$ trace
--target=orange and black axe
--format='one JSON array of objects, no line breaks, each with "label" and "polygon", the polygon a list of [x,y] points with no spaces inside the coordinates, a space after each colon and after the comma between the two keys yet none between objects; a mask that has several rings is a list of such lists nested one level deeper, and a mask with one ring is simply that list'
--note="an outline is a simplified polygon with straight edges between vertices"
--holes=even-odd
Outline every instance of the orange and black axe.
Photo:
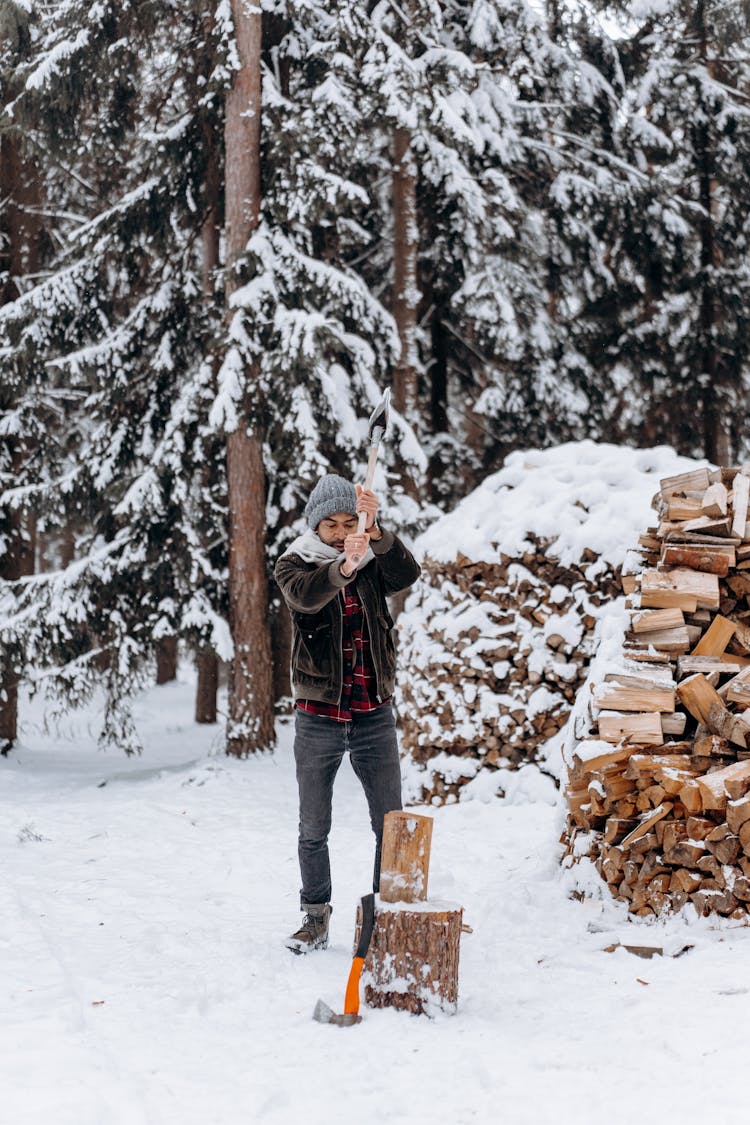
[{"label": "orange and black axe", "polygon": [[343,1014],[337,1014],[320,998],[314,1010],[313,1017],[317,1022],[345,1027],[361,1022],[362,1018],[359,1014],[359,986],[361,973],[371,940],[375,920],[374,894],[370,893],[361,899],[362,918],[359,939],[348,978],[345,995]]}]

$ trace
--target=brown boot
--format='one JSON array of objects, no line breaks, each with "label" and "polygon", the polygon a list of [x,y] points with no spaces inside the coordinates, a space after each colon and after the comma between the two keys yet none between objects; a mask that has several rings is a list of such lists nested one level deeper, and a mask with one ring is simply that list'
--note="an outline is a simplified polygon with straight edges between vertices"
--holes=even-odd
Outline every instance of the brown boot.
[{"label": "brown boot", "polygon": [[287,947],[295,953],[302,954],[315,949],[325,949],[328,944],[329,921],[332,910],[331,904],[302,904],[302,909],[306,912],[304,920],[298,930],[287,939]]}]

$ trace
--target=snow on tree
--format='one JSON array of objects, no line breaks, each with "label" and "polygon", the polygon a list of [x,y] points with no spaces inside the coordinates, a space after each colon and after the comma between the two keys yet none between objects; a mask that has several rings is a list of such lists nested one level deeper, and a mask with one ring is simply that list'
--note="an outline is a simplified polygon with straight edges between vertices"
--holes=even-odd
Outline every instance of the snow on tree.
[{"label": "snow on tree", "polygon": [[14,427],[36,454],[1,499],[5,505],[30,504],[38,514],[39,527],[51,538],[73,525],[81,529],[70,565],[3,588],[2,639],[17,646],[30,679],[61,692],[67,702],[80,702],[103,680],[107,697],[102,738],[130,752],[137,744],[126,700],[152,670],[154,648],[163,637],[178,636],[199,647],[210,643],[226,657],[232,653],[225,621],[224,517],[216,468],[222,444],[206,422],[213,397],[211,350],[217,324],[202,295],[197,248],[202,223],[203,137],[215,124],[225,77],[220,51],[209,49],[201,6],[165,3],[160,9],[102,3],[95,8],[72,1],[56,5],[38,21],[34,48],[15,71],[16,97],[5,106],[3,126],[19,115],[32,122],[43,156],[55,213],[55,260],[34,284],[0,310],[0,339],[6,359],[4,380],[13,378],[19,391],[3,425]]},{"label": "snow on tree", "polygon": [[687,454],[703,453],[716,463],[727,464],[748,454],[743,418],[748,386],[748,213],[750,201],[750,117],[747,104],[749,15],[745,4],[715,0],[647,2],[623,7],[626,34],[617,45],[627,83],[622,133],[631,161],[639,166],[641,183],[620,213],[620,238],[612,240],[611,265],[616,277],[616,300],[610,310],[610,336],[605,353],[608,368],[623,387],[620,432],[651,441],[668,441]]}]

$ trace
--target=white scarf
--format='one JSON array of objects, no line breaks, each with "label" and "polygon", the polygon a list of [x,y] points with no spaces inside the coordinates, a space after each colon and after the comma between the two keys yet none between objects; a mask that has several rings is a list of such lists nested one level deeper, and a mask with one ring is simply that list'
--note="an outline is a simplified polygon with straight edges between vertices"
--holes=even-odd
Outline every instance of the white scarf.
[{"label": "white scarf", "polygon": [[[308,529],[302,535],[298,536],[282,554],[282,558],[293,554],[299,556],[306,562],[321,564],[328,563],[336,559],[344,561],[345,557],[344,553],[337,551],[334,547],[323,542],[314,530]],[[362,568],[375,557],[370,546],[356,569]]]}]

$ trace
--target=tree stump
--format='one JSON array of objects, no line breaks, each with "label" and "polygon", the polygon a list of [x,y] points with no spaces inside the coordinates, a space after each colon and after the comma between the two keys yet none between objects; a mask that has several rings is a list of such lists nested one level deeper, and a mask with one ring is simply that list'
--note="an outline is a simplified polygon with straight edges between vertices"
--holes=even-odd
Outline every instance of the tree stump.
[{"label": "tree stump", "polygon": [[431,1014],[438,1010],[451,1014],[456,1012],[458,993],[458,967],[463,908],[447,903],[429,905],[381,903],[376,903],[375,926],[363,973],[365,1003],[372,1008],[391,1007],[417,1014]]}]

